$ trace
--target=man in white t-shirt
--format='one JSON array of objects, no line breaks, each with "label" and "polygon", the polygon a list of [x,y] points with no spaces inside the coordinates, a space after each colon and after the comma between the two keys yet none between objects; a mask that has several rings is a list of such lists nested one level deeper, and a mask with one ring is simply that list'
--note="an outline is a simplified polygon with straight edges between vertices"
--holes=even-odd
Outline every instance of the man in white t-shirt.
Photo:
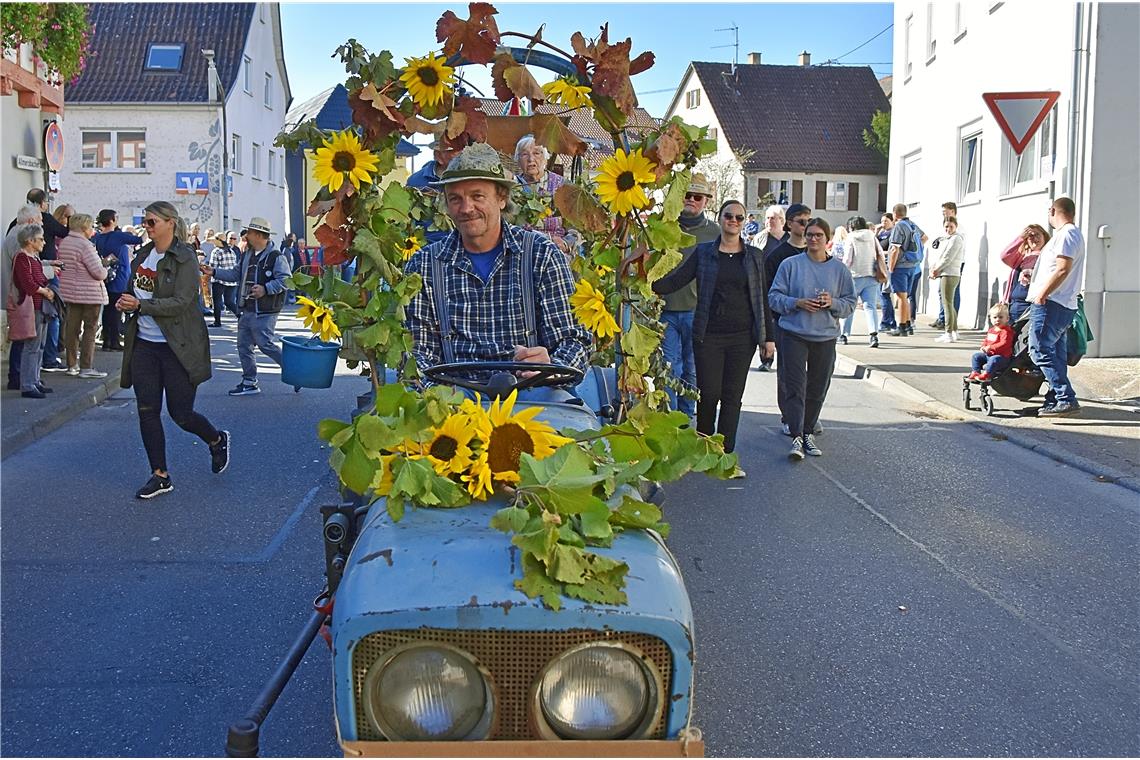
[{"label": "man in white t-shirt", "polygon": [[1081,230],[1074,225],[1075,205],[1069,197],[1058,197],[1049,208],[1049,222],[1055,233],[1038,258],[1026,299],[1030,306],[1028,323],[1030,356],[1047,380],[1049,388],[1045,396],[1045,404],[1037,414],[1042,417],[1058,417],[1079,414],[1080,407],[1067,374],[1067,332],[1077,312],[1077,298],[1083,284],[1085,267],[1085,241]]}]

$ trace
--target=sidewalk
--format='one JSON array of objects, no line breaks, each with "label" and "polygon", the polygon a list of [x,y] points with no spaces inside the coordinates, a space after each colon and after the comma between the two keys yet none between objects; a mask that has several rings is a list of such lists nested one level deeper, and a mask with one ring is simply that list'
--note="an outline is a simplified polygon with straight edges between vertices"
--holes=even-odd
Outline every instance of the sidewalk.
[{"label": "sidewalk", "polygon": [[[971,354],[979,349],[983,331],[961,331],[959,343],[940,344],[933,341],[942,332],[925,326],[933,318],[923,316],[913,337],[895,338],[880,332],[880,349],[869,348],[865,332],[852,334],[849,345],[837,345],[837,373],[855,376],[912,401],[938,417],[968,421],[989,432],[1090,473],[1107,482],[1115,482],[1140,492],[1140,359],[1105,359],[1085,358],[1069,371],[1083,410],[1079,416],[1053,419],[1035,417],[1042,401],[1039,397],[1025,403],[1010,397],[995,396],[993,416],[988,417],[981,411],[976,385],[972,391],[971,410],[965,410],[962,397],[962,376],[969,371]],[[857,313],[855,327],[858,331],[863,315]]]}]

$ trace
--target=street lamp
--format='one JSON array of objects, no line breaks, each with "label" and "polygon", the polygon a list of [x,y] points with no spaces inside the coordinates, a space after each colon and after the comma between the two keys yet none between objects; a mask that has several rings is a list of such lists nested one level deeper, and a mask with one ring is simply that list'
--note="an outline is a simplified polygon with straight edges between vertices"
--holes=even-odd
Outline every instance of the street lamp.
[{"label": "street lamp", "polygon": [[215,63],[215,53],[213,49],[200,50],[207,62],[208,90],[208,98],[211,103],[216,101],[220,97],[221,122],[222,130],[222,167],[220,187],[222,210],[222,228],[228,230],[230,225],[228,205],[229,156],[228,151],[229,144],[226,112],[225,91],[217,71]]}]

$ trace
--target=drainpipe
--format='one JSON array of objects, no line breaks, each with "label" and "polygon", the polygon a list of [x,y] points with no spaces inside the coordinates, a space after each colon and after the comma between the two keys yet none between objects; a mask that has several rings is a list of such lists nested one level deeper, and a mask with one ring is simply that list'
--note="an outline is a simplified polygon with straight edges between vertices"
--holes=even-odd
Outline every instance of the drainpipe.
[{"label": "drainpipe", "polygon": [[1088,54],[1086,30],[1088,26],[1088,4],[1084,2],[1075,3],[1072,78],[1070,92],[1070,107],[1066,164],[1065,190],[1078,206],[1083,209],[1082,179],[1085,157],[1084,125],[1085,107],[1087,103],[1088,66],[1087,59]]}]

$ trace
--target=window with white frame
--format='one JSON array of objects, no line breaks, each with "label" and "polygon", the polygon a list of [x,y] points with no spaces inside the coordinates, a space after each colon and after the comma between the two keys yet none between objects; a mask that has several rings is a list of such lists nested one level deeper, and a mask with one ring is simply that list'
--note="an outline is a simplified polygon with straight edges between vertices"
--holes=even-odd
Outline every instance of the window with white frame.
[{"label": "window with white frame", "polygon": [[934,3],[927,3],[926,8],[926,58],[928,63],[935,58],[936,50],[936,44],[934,18]]},{"label": "window with white frame", "polygon": [[[767,187],[757,187],[762,197],[765,192],[771,192],[775,204],[782,205],[789,205],[792,191],[792,184],[791,180],[777,179],[771,179],[767,181]],[[760,181],[765,183],[765,180]]]},{"label": "window with white frame", "polygon": [[709,127],[707,134],[707,139],[718,142],[719,136],[718,129],[715,127]]},{"label": "window with white frame", "polygon": [[901,202],[909,207],[917,205],[920,199],[921,189],[921,150],[903,156],[902,163]]},{"label": "window with white frame", "polygon": [[231,137],[230,157],[231,171],[240,174],[242,170],[241,166],[242,140],[240,135],[233,133]]},{"label": "window with white frame", "polygon": [[909,15],[904,22],[904,80],[909,79],[913,72],[912,47],[912,34],[914,23],[913,15]]},{"label": "window with white frame", "polygon": [[826,184],[826,209],[831,211],[848,210],[848,183],[844,181],[828,181]]},{"label": "window with white frame", "polygon": [[964,202],[976,199],[981,190],[982,154],[982,134],[980,122],[961,128],[959,141],[958,198],[959,202]]},{"label": "window with white frame", "polygon": [[280,167],[280,171],[279,175],[280,179],[280,184],[284,186],[286,182],[285,159],[284,150],[282,150],[279,155]]},{"label": "window with white frame", "polygon": [[98,169],[110,171],[140,171],[146,169],[146,133],[142,130],[81,130],[81,168],[86,169]]},{"label": "window with white frame", "polygon": [[1052,177],[1056,158],[1056,124],[1057,114],[1055,106],[1045,118],[1032,138],[1020,155],[1016,154],[1008,140],[1003,137],[1002,194],[1008,194],[1023,189],[1034,189],[1042,180]]},{"label": "window with white frame", "polygon": [[261,145],[257,143],[252,143],[251,158],[251,163],[250,172],[253,179],[260,179]]},{"label": "window with white frame", "polygon": [[265,76],[263,98],[263,102],[266,108],[273,108],[273,77],[271,73],[266,73]]},{"label": "window with white frame", "polygon": [[179,71],[181,67],[185,45],[181,43],[175,44],[163,44],[151,43],[148,47],[145,69],[155,71]]},{"label": "window with white frame", "polygon": [[967,32],[965,20],[965,10],[962,2],[955,2],[955,43]]},{"label": "window with white frame", "polygon": [[244,92],[252,95],[252,79],[251,75],[252,61],[249,56],[243,56],[242,70],[243,88]]},{"label": "window with white frame", "polygon": [[694,89],[686,92],[685,96],[686,100],[686,109],[696,109],[700,104],[700,89]]},{"label": "window with white frame", "polygon": [[274,185],[276,182],[277,157],[274,149],[270,148],[268,151],[267,166],[267,182]]}]

